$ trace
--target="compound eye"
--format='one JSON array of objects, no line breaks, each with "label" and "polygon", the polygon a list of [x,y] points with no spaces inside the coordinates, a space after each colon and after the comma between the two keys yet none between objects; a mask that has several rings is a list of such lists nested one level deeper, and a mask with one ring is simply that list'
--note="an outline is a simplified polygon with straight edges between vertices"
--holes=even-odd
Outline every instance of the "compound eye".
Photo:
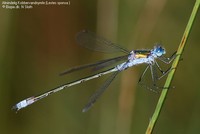
[{"label": "compound eye", "polygon": [[162,50],[162,48],[158,47],[160,48],[157,48],[156,52],[160,53]]}]

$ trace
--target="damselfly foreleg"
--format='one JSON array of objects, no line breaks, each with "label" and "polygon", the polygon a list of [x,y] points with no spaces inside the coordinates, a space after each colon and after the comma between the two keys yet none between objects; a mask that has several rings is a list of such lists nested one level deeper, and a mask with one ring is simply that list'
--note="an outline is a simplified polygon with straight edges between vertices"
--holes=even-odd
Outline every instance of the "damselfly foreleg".
[{"label": "damselfly foreleg", "polygon": [[158,57],[158,59],[167,64],[169,64],[174,60],[177,55],[175,54],[178,52],[175,51],[169,58],[163,57],[165,56]]}]

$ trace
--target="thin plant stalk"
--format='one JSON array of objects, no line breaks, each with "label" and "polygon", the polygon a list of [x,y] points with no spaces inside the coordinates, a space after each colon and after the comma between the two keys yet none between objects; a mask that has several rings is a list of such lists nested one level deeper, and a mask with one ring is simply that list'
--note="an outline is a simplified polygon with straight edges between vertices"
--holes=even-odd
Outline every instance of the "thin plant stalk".
[{"label": "thin plant stalk", "polygon": [[179,46],[176,55],[177,55],[172,64],[171,70],[168,76],[164,85],[164,87],[159,98],[156,108],[152,117],[147,128],[146,133],[147,134],[151,134],[152,132],[159,115],[163,104],[167,94],[169,88],[171,84],[171,82],[173,78],[178,65],[180,60],[180,58],[183,53],[184,48],[188,37],[190,32],[196,15],[199,7],[200,1],[200,0],[196,0],[195,4],[187,25],[184,33]]}]

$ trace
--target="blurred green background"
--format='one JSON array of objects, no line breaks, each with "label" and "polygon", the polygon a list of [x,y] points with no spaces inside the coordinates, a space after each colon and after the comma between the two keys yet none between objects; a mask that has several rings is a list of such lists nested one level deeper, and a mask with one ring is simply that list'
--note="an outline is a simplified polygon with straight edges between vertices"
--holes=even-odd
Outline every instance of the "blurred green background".
[{"label": "blurred green background", "polygon": [[[140,87],[137,83],[139,77],[145,66],[139,66],[126,70],[116,78],[108,89],[87,113],[82,113],[81,110],[91,96],[107,77],[107,75],[99,79],[75,86],[46,98],[16,113],[10,109],[16,103],[28,97],[39,94],[62,84],[72,81],[88,74],[83,71],[61,77],[57,75],[64,70],[71,67],[96,61],[107,58],[116,56],[118,54],[104,54],[87,50],[78,46],[75,39],[76,33],[84,29],[87,29],[96,33],[131,50],[133,49],[152,48],[156,42],[161,42],[166,49],[168,57],[177,49],[194,4],[195,0],[176,1],[172,0],[112,0],[108,1],[104,0],[71,0],[69,6],[36,6],[32,9],[12,9],[14,10],[0,8],[0,85],[0,133],[3,134],[75,134],[128,134],[132,133],[136,134],[145,133],[147,126],[156,106],[159,95],[155,93]],[[175,88],[170,89],[163,108],[154,130],[154,134],[195,134],[200,132],[200,92],[199,71],[200,61],[199,57],[200,43],[200,14],[198,13],[186,46],[183,56],[183,61],[180,63],[173,80],[173,84]]]}]

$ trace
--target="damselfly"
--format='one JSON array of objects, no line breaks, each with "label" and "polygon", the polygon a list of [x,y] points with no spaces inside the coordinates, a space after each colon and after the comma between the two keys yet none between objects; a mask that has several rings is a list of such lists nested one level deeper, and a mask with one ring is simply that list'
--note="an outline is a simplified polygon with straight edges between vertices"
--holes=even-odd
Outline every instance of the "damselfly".
[{"label": "damselfly", "polygon": [[[122,71],[134,66],[141,64],[147,64],[147,66],[140,78],[139,81],[140,82],[149,68],[151,72],[153,85],[156,87],[156,81],[160,79],[167,74],[170,70],[170,68],[165,71],[164,72],[158,64],[156,60],[157,59],[167,64],[169,64],[175,57],[175,52],[171,57],[167,58],[163,56],[166,52],[164,48],[158,44],[152,49],[146,49],[129,51],[123,48],[118,45],[111,42],[101,37],[97,36],[93,33],[85,30],[80,32],[77,35],[77,40],[79,44],[80,45],[89,49],[97,51],[106,52],[120,52],[125,53],[125,55],[105,60],[100,61],[92,64],[88,64],[72,68],[67,70],[60,74],[62,75],[74,72],[83,69],[87,68],[91,68],[95,70],[101,69],[108,66],[120,61],[125,61],[109,69],[87,77],[65,84],[53,89],[46,92],[40,95],[27,98],[27,99],[21,101],[14,106],[13,105],[13,109],[17,111],[30,105],[37,101],[57,92],[69,87],[82,83],[89,80],[97,78],[110,73],[113,73],[104,83],[91,97],[86,105],[81,112],[85,112],[89,110],[96,101],[103,93],[108,87],[117,75]],[[158,77],[155,71],[156,67],[160,71],[162,75]]]}]

